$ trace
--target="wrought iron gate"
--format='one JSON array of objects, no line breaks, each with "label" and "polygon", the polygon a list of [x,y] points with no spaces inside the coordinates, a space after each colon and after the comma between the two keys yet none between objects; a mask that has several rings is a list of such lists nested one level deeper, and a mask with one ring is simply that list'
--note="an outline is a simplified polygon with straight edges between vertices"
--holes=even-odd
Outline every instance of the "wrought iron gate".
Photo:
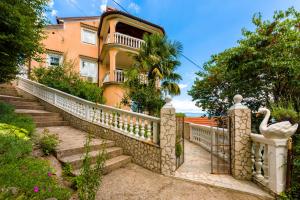
[{"label": "wrought iron gate", "polygon": [[232,122],[235,120],[231,120],[231,118],[227,116],[225,116],[217,119],[218,128],[214,127],[211,128],[211,173],[216,174],[231,174],[231,146],[232,140],[230,127],[232,127]]},{"label": "wrought iron gate", "polygon": [[182,116],[176,116],[176,142],[175,146],[176,162],[176,169],[178,168],[183,164],[184,160],[184,117]]}]

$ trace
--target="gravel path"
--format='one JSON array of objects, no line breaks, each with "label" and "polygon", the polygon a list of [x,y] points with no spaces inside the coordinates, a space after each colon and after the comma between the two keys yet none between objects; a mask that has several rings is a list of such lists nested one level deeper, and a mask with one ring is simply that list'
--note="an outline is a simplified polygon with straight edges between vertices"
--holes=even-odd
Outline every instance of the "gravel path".
[{"label": "gravel path", "polygon": [[134,164],[130,163],[124,168],[118,169],[103,177],[103,181],[100,189],[97,195],[97,200],[230,200],[258,200],[259,198],[242,193],[201,185],[172,178],[163,176],[152,172]]}]

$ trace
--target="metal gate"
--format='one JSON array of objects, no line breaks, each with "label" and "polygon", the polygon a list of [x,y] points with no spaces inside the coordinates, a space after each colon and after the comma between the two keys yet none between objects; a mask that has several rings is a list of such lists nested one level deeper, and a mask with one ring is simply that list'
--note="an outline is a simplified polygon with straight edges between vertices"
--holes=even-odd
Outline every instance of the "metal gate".
[{"label": "metal gate", "polygon": [[184,117],[182,116],[176,116],[176,142],[175,146],[176,162],[176,169],[180,167],[184,162]]},{"label": "metal gate", "polygon": [[232,122],[235,121],[230,119],[230,117],[225,116],[223,117],[217,118],[217,120],[218,128],[214,127],[211,128],[211,173],[216,174],[231,174],[231,146],[232,140],[230,127],[232,127]]}]

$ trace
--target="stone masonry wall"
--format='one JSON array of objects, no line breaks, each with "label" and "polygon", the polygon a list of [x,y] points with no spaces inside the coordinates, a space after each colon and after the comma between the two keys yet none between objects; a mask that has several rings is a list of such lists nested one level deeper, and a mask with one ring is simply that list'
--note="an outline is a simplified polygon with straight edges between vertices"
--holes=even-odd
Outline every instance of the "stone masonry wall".
[{"label": "stone masonry wall", "polygon": [[[42,105],[44,105],[47,111],[60,113],[64,119],[69,122],[72,127],[91,133],[102,138],[115,141],[116,145],[123,149],[124,154],[131,156],[133,162],[141,166],[154,172],[161,173],[161,150],[159,146],[140,141],[134,138],[129,137],[121,134],[112,130],[99,126],[76,117],[63,110],[56,107],[44,101],[39,99]],[[19,90],[22,94],[28,98],[33,97],[33,96],[25,92]]]},{"label": "stone masonry wall", "polygon": [[250,136],[251,132],[251,110],[244,106],[240,106],[234,107],[234,106],[229,110],[228,114],[231,119],[231,123],[230,128],[232,140],[231,165],[232,174],[234,178],[242,180],[251,180],[252,174],[251,148],[251,140]]},{"label": "stone masonry wall", "polygon": [[171,176],[175,174],[176,166],[175,144],[176,142],[176,121],[175,110],[170,103],[171,99],[167,99],[167,103],[161,110],[161,128],[160,136],[161,158],[161,173],[165,175],[171,175]]}]

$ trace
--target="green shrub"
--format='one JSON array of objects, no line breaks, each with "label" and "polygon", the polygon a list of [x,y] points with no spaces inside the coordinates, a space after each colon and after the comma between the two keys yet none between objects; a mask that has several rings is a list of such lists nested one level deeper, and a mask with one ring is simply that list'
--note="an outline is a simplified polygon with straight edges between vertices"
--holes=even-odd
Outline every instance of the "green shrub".
[{"label": "green shrub", "polygon": [[35,129],[35,125],[33,121],[30,117],[14,113],[14,107],[9,104],[1,102],[0,103],[0,123],[4,123],[9,124],[16,126],[20,128],[26,129],[28,132],[28,134],[26,135],[30,136],[33,132]]},{"label": "green shrub", "polygon": [[25,129],[16,127],[16,126],[3,123],[0,123],[0,135],[12,135],[17,136],[17,137],[25,140],[29,140],[29,137],[27,137],[28,135],[28,131]]},{"label": "green shrub", "polygon": [[5,115],[13,114],[14,110],[14,107],[12,105],[2,102],[0,102],[0,117],[4,116]]},{"label": "green shrub", "polygon": [[55,152],[55,149],[59,142],[58,137],[57,135],[51,134],[50,134],[48,129],[44,129],[43,134],[40,139],[40,145],[45,155],[48,155]]},{"label": "green shrub", "polygon": [[176,113],[176,117],[186,117],[186,114],[184,113]]},{"label": "green shrub", "polygon": [[20,190],[18,194],[12,199],[16,199],[20,196],[26,196],[22,199],[45,199],[49,198],[54,197],[60,200],[68,200],[70,197],[70,192],[68,189],[60,187],[56,179],[52,176],[51,169],[47,161],[29,157],[21,159],[9,163],[5,165],[0,167],[0,188],[15,187]]},{"label": "green shrub", "polygon": [[30,141],[22,139],[15,135],[11,134],[4,134],[4,135],[0,133],[0,166],[2,166],[8,163],[17,161],[19,159],[29,155],[32,151],[32,145]]},{"label": "green shrub", "polygon": [[285,102],[278,102],[280,103],[271,105],[272,115],[275,119],[277,121],[290,121],[294,123],[298,121],[298,114],[295,110],[293,104],[292,104],[288,102],[284,103]]},{"label": "green shrub", "polygon": [[106,158],[106,154],[104,150],[98,154],[96,164],[93,168],[91,158],[89,155],[90,151],[90,136],[88,136],[86,140],[85,147],[85,155],[83,161],[83,165],[79,176],[76,177],[76,186],[78,190],[78,195],[80,200],[94,200],[96,196],[97,191],[101,183],[102,179],[102,175]]},{"label": "green shrub", "polygon": [[[26,135],[26,130],[7,124],[0,124],[0,190],[4,191],[0,193],[0,199],[45,199],[53,197],[64,200],[70,199],[70,191],[60,187],[56,179],[52,175],[52,170],[47,161],[34,158],[31,156],[32,148],[31,140]],[[9,188],[16,188],[18,192],[14,193],[9,191]]]},{"label": "green shrub", "polygon": [[66,176],[73,176],[72,171],[72,167],[69,163],[65,163],[63,166],[63,175]]},{"label": "green shrub", "polygon": [[180,143],[176,143],[175,148],[175,154],[177,158],[181,156],[183,149],[182,150],[182,145]]},{"label": "green shrub", "polygon": [[94,102],[100,103],[104,103],[103,93],[102,89],[95,84],[82,79],[80,75],[73,71],[74,67],[74,63],[71,61],[66,59],[60,66],[48,68],[42,67],[36,68],[33,70],[33,74],[32,79],[36,81],[49,87],[54,88],[72,95]]}]

